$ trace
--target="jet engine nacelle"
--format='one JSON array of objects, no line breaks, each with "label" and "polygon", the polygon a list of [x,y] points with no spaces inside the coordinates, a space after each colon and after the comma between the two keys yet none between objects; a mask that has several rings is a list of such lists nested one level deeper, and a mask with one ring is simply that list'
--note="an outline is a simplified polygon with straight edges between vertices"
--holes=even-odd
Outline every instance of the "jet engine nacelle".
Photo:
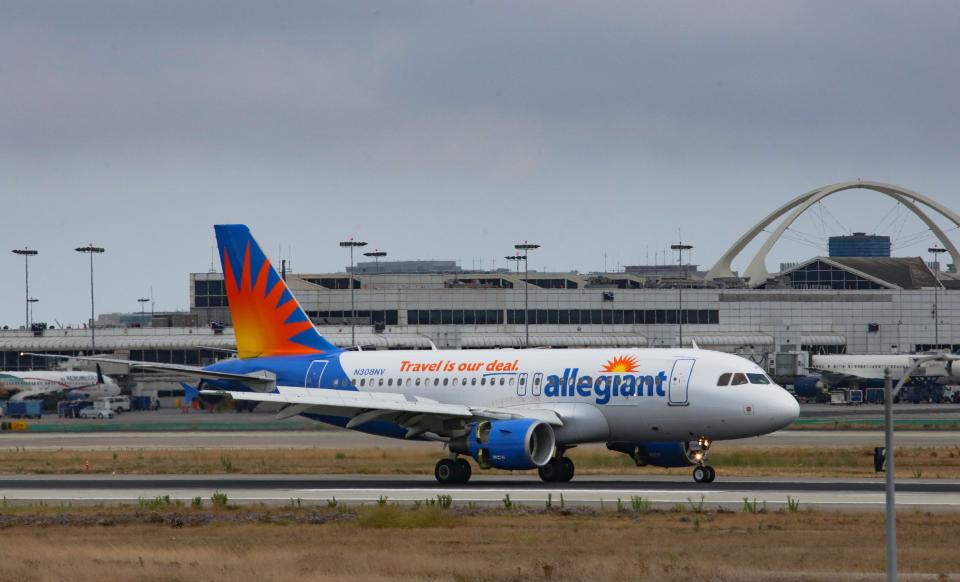
[{"label": "jet engine nacelle", "polygon": [[512,470],[523,470],[536,468],[547,464],[554,455],[555,447],[555,436],[551,426],[536,419],[482,421],[472,425],[468,434],[451,440],[449,444],[450,450],[456,453],[469,455],[475,459],[482,468],[494,468]]},{"label": "jet engine nacelle", "polygon": [[652,466],[668,468],[675,467],[686,467],[697,463],[698,459],[697,455],[701,454],[695,442],[652,442],[648,441],[639,443],[611,442],[607,443],[608,449],[629,455],[638,466]]}]

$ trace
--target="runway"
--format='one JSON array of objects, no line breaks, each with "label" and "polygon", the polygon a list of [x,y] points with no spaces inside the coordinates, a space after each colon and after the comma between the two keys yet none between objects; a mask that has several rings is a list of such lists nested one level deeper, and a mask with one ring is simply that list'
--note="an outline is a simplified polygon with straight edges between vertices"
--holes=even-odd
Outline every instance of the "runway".
[{"label": "runway", "polygon": [[[172,499],[188,502],[195,497],[208,499],[213,492],[226,492],[231,503],[247,504],[260,503],[275,505],[295,502],[321,504],[331,502],[353,504],[374,503],[384,497],[392,502],[411,503],[449,494],[455,504],[501,505],[508,494],[512,502],[542,508],[549,497],[558,505],[562,494],[564,505],[615,508],[620,503],[629,508],[632,498],[641,497],[657,508],[669,509],[680,503],[687,507],[702,503],[704,508],[740,510],[746,499],[772,510],[787,506],[788,498],[799,502],[801,508],[881,511],[884,507],[884,484],[881,479],[861,480],[823,479],[749,479],[720,477],[713,484],[695,484],[684,471],[683,476],[639,479],[587,476],[566,484],[546,484],[531,476],[478,476],[464,486],[442,486],[427,476],[156,476],[29,476],[0,478],[0,493],[8,503],[28,503],[42,501],[50,504],[135,503],[141,498],[149,499],[167,495]],[[925,511],[955,511],[960,509],[960,480],[911,480],[897,484],[898,508]]]}]

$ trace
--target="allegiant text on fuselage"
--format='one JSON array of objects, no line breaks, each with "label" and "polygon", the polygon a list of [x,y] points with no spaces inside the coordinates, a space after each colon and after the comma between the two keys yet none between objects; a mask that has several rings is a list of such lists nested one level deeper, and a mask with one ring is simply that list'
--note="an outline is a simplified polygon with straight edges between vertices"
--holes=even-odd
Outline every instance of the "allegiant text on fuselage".
[{"label": "allegiant text on fuselage", "polygon": [[666,397],[664,383],[668,378],[664,370],[655,375],[639,375],[619,373],[611,373],[594,376],[586,375],[578,376],[579,368],[566,368],[562,376],[554,375],[547,376],[543,394],[547,397],[572,397],[577,396],[585,398],[594,397],[596,404],[607,404],[613,398],[644,397],[644,387],[646,387],[646,397]]}]

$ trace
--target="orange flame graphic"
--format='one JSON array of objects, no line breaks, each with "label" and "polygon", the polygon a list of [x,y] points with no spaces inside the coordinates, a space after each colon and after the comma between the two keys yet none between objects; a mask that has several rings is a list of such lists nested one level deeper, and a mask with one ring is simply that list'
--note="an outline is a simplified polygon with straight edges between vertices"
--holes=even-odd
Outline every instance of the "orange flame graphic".
[{"label": "orange flame graphic", "polygon": [[637,372],[638,361],[635,356],[619,356],[608,361],[601,371],[603,372],[622,373]]},{"label": "orange flame graphic", "polygon": [[251,283],[250,247],[248,242],[242,267],[240,287],[238,287],[229,255],[224,248],[223,262],[227,296],[236,335],[239,358],[284,355],[304,355],[320,353],[320,351],[292,340],[298,334],[313,327],[310,321],[287,322],[288,317],[297,309],[297,300],[290,298],[282,304],[278,305],[286,286],[279,280],[268,293],[266,289],[269,272],[272,268],[266,259],[261,266],[255,282]]}]

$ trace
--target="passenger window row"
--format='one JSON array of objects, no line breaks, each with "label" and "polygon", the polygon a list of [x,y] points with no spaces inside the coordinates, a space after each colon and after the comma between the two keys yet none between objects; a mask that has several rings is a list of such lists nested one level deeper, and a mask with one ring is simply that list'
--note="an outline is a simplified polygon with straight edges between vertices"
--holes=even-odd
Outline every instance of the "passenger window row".
[{"label": "passenger window row", "polygon": [[432,386],[481,386],[506,385],[513,386],[515,382],[515,377],[502,377],[496,378],[478,377],[430,378],[367,378],[344,380],[335,379],[333,383],[334,387],[345,386],[376,387],[397,387],[430,386],[432,381]]}]

